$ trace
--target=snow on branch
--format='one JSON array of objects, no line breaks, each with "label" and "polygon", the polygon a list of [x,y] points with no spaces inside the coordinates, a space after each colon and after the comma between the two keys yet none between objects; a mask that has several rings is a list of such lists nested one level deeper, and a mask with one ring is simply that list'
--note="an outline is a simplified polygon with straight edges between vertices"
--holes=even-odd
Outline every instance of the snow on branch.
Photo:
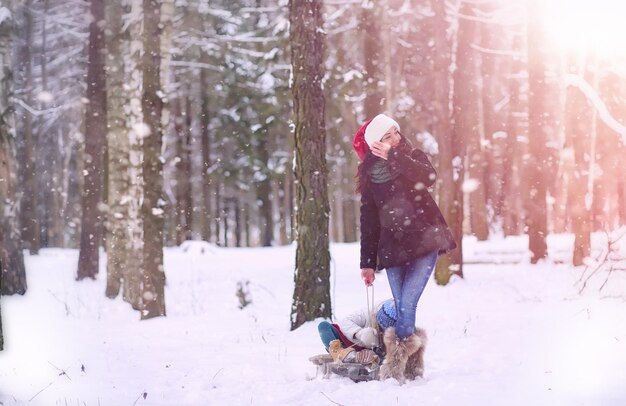
[{"label": "snow on branch", "polygon": [[358,28],[358,22],[354,21],[354,22],[335,28],[337,29],[327,31],[327,36],[329,37],[345,32],[353,30]]},{"label": "snow on branch", "polygon": [[217,72],[223,72],[225,67],[208,64],[200,62],[189,61],[179,60],[172,60],[169,65],[173,66],[184,67],[199,68],[211,70]]},{"label": "snow on branch", "polygon": [[267,43],[273,41],[279,41],[285,39],[277,36],[265,37],[256,37],[244,35],[241,34],[235,36],[219,35],[213,37],[223,42],[248,42]]},{"label": "snow on branch", "polygon": [[349,4],[358,4],[362,3],[362,0],[325,0],[323,5],[328,5],[339,6]]},{"label": "snow on branch", "polygon": [[39,110],[34,108],[30,106],[22,100],[16,97],[11,98],[15,103],[23,108],[27,111],[34,116],[40,116],[49,114],[64,110],[69,109],[76,106],[81,104],[81,102],[77,101],[69,103],[52,108],[44,110]]},{"label": "snow on branch", "polygon": [[605,104],[601,99],[599,95],[587,81],[579,75],[573,74],[566,74],[564,79],[567,86],[575,86],[583,93],[596,109],[601,120],[610,128],[621,135],[623,144],[626,145],[626,127],[613,117],[608,110]]},{"label": "snow on branch", "polygon": [[279,6],[269,7],[265,6],[267,7],[243,7],[243,8],[239,10],[239,12],[246,13],[252,13],[259,12],[257,13],[274,12],[279,11],[288,7],[284,6]]},{"label": "snow on branch", "polygon": [[504,56],[521,57],[523,56],[523,53],[517,51],[511,50],[500,50],[485,48],[478,45],[474,43],[470,45],[472,49],[476,50],[482,53],[494,55]]}]

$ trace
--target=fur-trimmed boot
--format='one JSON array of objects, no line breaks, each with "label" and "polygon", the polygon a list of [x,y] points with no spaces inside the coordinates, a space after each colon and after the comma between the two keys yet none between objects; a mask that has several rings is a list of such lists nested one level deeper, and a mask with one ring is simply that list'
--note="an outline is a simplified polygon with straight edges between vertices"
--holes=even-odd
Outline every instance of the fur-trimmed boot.
[{"label": "fur-trimmed boot", "polygon": [[414,334],[402,340],[398,339],[395,333],[395,328],[391,327],[385,331],[383,339],[386,349],[386,356],[380,370],[380,379],[383,380],[390,378],[395,378],[402,384],[405,380],[405,370],[409,357],[418,351],[421,346],[421,341],[419,337]]},{"label": "fur-trimmed boot", "polygon": [[427,342],[427,336],[425,330],[418,327],[413,335],[417,337],[421,344],[418,349],[414,354],[410,355],[407,361],[404,376],[409,380],[413,380],[419,377],[423,377],[424,369],[424,354]]}]

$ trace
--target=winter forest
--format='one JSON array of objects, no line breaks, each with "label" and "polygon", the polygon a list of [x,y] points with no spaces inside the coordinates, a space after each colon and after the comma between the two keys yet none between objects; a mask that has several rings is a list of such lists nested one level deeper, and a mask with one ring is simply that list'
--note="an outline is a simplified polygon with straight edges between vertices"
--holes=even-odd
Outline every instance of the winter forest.
[{"label": "winter forest", "polygon": [[[0,405],[214,405],[426,404],[449,405],[623,405],[626,401],[626,305],[626,93],[626,5],[617,0],[0,0]],[[386,271],[376,271],[374,288],[366,288],[359,274],[364,212],[358,186],[360,158],[352,147],[357,131],[380,112],[393,118],[409,144],[425,153],[438,177],[428,189],[456,241],[456,248],[440,254],[417,308],[416,324],[428,333],[424,374],[414,380],[377,379],[359,383],[339,373],[321,374],[308,357],[326,353],[317,328],[322,320],[336,321],[394,295]]]}]

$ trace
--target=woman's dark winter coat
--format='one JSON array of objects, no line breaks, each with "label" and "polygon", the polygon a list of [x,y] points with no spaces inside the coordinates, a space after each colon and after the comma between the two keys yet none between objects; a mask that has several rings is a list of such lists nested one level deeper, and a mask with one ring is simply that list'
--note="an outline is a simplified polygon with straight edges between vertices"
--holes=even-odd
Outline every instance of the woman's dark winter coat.
[{"label": "woman's dark winter coat", "polygon": [[[404,265],[429,252],[436,251],[442,253],[455,248],[456,244],[442,214],[427,189],[435,182],[436,172],[423,151],[406,147],[391,148],[387,162],[401,173],[398,177],[383,183],[365,182],[361,181],[361,213],[360,217],[361,231],[361,268],[382,269]],[[369,155],[366,159],[381,159]]]}]

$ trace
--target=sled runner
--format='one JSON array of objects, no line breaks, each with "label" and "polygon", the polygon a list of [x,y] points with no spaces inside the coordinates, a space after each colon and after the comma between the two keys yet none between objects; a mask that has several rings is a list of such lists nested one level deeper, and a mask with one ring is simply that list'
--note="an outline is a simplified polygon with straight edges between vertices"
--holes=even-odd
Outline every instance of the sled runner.
[{"label": "sled runner", "polygon": [[335,362],[330,354],[320,354],[309,358],[310,361],[317,366],[317,377],[321,374],[324,379],[328,379],[333,374],[340,376],[347,377],[355,382],[378,380],[379,365],[375,363],[365,365],[358,363],[353,363]]}]

